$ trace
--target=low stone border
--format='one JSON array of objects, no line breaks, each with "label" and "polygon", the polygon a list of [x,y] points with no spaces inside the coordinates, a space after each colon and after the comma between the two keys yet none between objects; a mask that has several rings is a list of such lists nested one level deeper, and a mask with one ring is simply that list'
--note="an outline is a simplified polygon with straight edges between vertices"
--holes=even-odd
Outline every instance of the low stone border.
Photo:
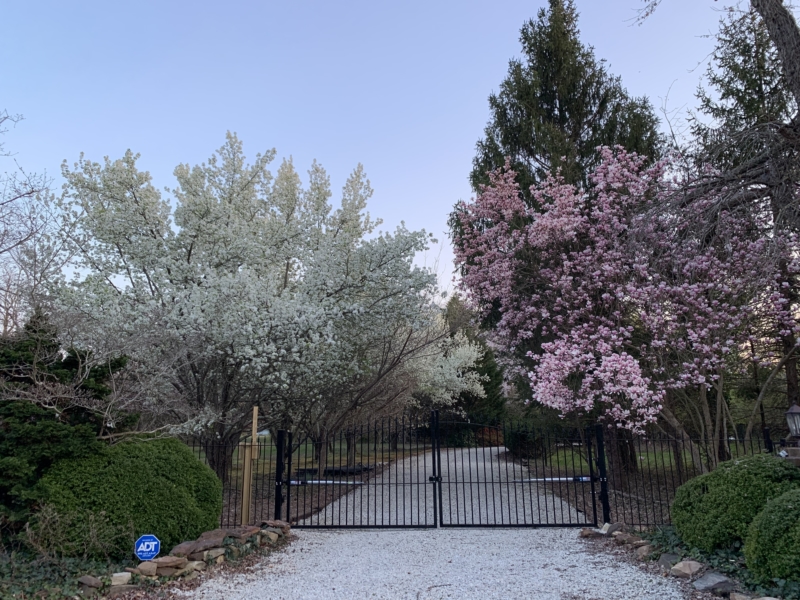
[{"label": "low stone border", "polygon": [[698,593],[697,597],[725,597],[731,600],[780,600],[772,597],[754,597],[740,590],[738,582],[722,574],[712,570],[705,564],[691,560],[682,560],[678,555],[666,553],[660,555],[657,561],[652,561],[654,549],[650,543],[633,533],[626,532],[623,524],[606,524],[601,529],[585,528],[580,531],[580,537],[590,539],[599,539],[612,542],[622,550],[630,551],[630,557],[640,564],[648,562],[659,570],[663,576],[679,578],[691,584],[691,589]]},{"label": "low stone border", "polygon": [[132,591],[142,589],[142,584],[173,580],[190,581],[198,577],[200,572],[214,566],[239,559],[259,551],[265,547],[273,545],[289,536],[291,528],[288,522],[272,520],[264,522],[261,526],[247,526],[232,528],[220,528],[204,532],[197,540],[184,542],[174,547],[167,555],[143,562],[134,568],[126,568],[125,572],[115,573],[109,577],[99,578],[87,574],[77,580],[84,596],[100,596],[108,598],[115,598]]}]

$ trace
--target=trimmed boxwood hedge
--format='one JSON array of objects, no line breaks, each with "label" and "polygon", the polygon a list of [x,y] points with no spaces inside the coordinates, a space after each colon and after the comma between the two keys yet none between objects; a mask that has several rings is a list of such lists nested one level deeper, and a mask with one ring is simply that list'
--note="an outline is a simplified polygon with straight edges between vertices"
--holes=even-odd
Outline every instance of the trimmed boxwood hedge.
[{"label": "trimmed boxwood hedge", "polygon": [[[218,527],[222,508],[222,484],[212,470],[198,460],[184,444],[174,438],[119,443],[100,453],[86,458],[62,460],[54,465],[40,482],[40,495],[43,502],[66,514],[105,513],[104,517],[119,526],[132,526],[134,537],[149,533],[157,536],[166,549],[180,542],[196,538],[204,531]],[[112,557],[130,556],[133,545],[125,541],[118,543]]]},{"label": "trimmed boxwood hedge", "polygon": [[800,489],[793,489],[769,501],[764,508],[755,518],[749,527],[744,549],[747,567],[755,574],[766,579],[778,578],[783,579],[800,580]]},{"label": "trimmed boxwood hedge", "polygon": [[770,499],[775,498],[791,489],[800,487],[800,469],[785,461],[767,454],[763,454],[721,463],[715,471],[697,477],[678,487],[671,509],[673,523],[681,539],[687,544],[707,552],[732,546],[735,542],[744,540],[750,524]]}]

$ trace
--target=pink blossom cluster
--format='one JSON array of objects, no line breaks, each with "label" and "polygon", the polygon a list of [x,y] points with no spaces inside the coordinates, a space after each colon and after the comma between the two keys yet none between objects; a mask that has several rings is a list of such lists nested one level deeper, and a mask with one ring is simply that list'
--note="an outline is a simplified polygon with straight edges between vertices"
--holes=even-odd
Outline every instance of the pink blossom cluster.
[{"label": "pink blossom cluster", "polygon": [[[667,160],[648,166],[644,158],[621,150],[605,148],[588,190],[567,184],[555,174],[531,189],[533,201],[530,206],[523,200],[509,164],[494,174],[475,200],[457,206],[456,261],[462,272],[460,285],[473,305],[496,323],[490,335],[507,359],[523,366],[536,401],[565,413],[595,411],[618,426],[637,430],[656,419],[670,389],[713,385],[733,355],[774,346],[781,337],[798,336],[798,325],[787,290],[798,269],[798,239],[775,233],[767,206],[752,205],[742,209],[708,212],[717,199],[710,197],[682,205],[674,201],[683,183],[669,176],[671,164]],[[769,349],[755,359],[769,362]]]}]

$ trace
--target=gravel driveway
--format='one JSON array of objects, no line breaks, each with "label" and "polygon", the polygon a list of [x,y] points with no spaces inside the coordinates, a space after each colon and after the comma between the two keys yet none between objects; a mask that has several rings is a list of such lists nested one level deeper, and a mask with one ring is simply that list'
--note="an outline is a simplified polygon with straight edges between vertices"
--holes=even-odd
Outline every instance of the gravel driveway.
[{"label": "gravel driveway", "polygon": [[[647,573],[631,565],[615,562],[610,555],[592,553],[579,537],[576,529],[444,528],[440,529],[348,530],[294,530],[298,539],[286,551],[270,556],[248,574],[213,578],[194,591],[192,597],[205,600],[330,599],[368,598],[425,600],[446,598],[455,599],[627,600],[631,599],[676,600],[685,598],[676,583]],[[500,463],[497,448],[457,451],[442,456],[443,476],[468,466],[466,484],[445,486],[443,493],[453,495],[453,506],[460,506],[454,517],[445,515],[445,522],[459,523],[467,513],[478,523],[505,523],[521,514],[530,523],[546,523],[567,517],[581,521],[583,516],[566,503],[538,492],[535,485],[512,483],[527,476],[518,468]],[[389,524],[432,522],[432,502],[424,494],[424,486],[377,486],[358,488],[329,507],[318,517],[322,523],[382,522]],[[375,482],[403,481],[403,471],[424,469],[431,455],[424,455],[396,463]],[[491,495],[488,481],[502,481],[506,494]]]},{"label": "gravel driveway", "polygon": [[684,596],[674,581],[651,575],[631,565],[614,561],[611,555],[591,552],[573,529],[440,529],[436,530],[374,530],[296,531],[298,538],[285,552],[270,556],[250,573],[210,580],[195,591],[192,597],[205,600],[267,600],[358,599],[363,598],[425,600],[435,599],[638,600],[683,600]]}]

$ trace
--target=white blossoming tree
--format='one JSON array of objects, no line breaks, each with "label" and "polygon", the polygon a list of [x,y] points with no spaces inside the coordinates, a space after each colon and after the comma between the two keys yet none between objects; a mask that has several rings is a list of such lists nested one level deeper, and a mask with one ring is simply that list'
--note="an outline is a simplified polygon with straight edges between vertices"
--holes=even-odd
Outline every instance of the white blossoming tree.
[{"label": "white blossoming tree", "polygon": [[205,165],[176,167],[177,186],[168,200],[154,186],[148,173],[137,170],[135,154],[99,164],[82,159],[73,167],[63,166],[66,183],[64,206],[70,217],[66,233],[75,256],[74,279],[56,294],[63,335],[100,355],[124,354],[139,380],[141,408],[162,423],[180,423],[181,430],[209,446],[223,444],[227,452],[210,459],[217,470],[225,467],[255,404],[261,407],[268,427],[291,427],[320,441],[366,411],[403,407],[417,388],[426,385],[441,404],[480,384],[464,374],[477,355],[466,341],[451,342],[434,299],[435,275],[412,264],[415,253],[425,248],[429,236],[400,227],[392,234],[375,234],[377,224],[364,211],[372,191],[360,165],[345,184],[339,209],[332,209],[329,176],[314,162],[305,189],[290,160],[282,163],[274,179],[267,167],[276,154],[272,150],[247,164],[240,141],[230,133],[225,144]]}]

